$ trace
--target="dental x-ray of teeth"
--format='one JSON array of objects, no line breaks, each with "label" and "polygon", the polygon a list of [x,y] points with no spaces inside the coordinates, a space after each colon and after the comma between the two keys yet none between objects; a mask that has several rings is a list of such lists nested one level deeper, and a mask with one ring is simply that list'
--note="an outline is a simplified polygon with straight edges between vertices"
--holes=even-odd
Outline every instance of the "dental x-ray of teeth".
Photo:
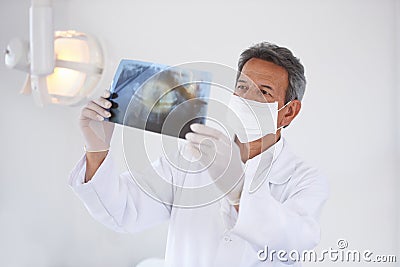
[{"label": "dental x-ray of teeth", "polygon": [[109,110],[112,115],[108,120],[112,122],[145,130],[177,137],[184,138],[186,133],[190,131],[190,124],[195,123],[200,123],[205,124],[205,120],[207,109],[208,98],[210,89],[211,77],[210,73],[202,71],[185,69],[158,64],[133,60],[122,60],[119,65],[113,79],[110,90],[111,94],[110,99],[114,104]]}]

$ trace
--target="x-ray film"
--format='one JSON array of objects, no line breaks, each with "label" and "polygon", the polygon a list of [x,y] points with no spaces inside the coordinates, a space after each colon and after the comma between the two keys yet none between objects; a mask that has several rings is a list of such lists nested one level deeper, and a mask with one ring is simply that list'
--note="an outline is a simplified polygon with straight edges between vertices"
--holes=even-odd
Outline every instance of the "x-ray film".
[{"label": "x-ray film", "polygon": [[109,121],[145,130],[177,137],[184,138],[185,134],[190,131],[190,124],[195,123],[205,123],[211,79],[211,74],[204,71],[185,69],[158,64],[133,60],[122,60],[119,65],[115,74],[110,90],[111,93],[110,100],[114,103],[110,111],[112,115],[109,119]]}]

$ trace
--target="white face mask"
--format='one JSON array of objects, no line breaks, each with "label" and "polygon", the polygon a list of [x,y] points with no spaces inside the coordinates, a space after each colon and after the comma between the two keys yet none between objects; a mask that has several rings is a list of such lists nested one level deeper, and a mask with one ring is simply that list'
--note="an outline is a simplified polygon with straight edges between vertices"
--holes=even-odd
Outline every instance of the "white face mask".
[{"label": "white face mask", "polygon": [[259,139],[268,134],[275,134],[281,127],[277,128],[277,120],[278,112],[291,102],[290,101],[278,110],[278,102],[268,103],[263,103],[247,99],[234,95],[233,94],[228,105],[229,108],[227,116],[227,120],[241,143],[247,143]]}]

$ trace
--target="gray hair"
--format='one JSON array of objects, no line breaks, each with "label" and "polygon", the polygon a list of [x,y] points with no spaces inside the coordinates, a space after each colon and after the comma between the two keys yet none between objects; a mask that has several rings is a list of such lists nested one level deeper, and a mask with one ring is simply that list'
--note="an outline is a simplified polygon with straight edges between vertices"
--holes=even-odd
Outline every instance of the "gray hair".
[{"label": "gray hair", "polygon": [[267,42],[261,42],[250,47],[241,53],[238,64],[238,78],[246,62],[252,58],[256,58],[271,62],[284,68],[288,72],[288,76],[289,84],[287,90],[286,89],[285,103],[296,99],[301,101],[303,97],[305,90],[306,84],[306,80],[304,72],[304,68],[299,59],[294,56],[290,50],[284,47],[280,47],[274,44]]}]

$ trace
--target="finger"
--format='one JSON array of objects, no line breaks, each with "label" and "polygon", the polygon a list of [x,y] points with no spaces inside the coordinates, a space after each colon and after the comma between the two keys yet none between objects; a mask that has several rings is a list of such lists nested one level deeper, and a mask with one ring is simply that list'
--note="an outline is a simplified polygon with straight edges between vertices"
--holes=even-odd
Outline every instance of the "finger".
[{"label": "finger", "polygon": [[87,108],[94,111],[99,115],[105,118],[107,118],[111,117],[111,113],[103,108],[92,101],[88,103],[86,107]]},{"label": "finger", "polygon": [[111,94],[109,90],[105,90],[102,96],[102,97],[107,99],[108,98],[112,95]]},{"label": "finger", "polygon": [[190,159],[193,160],[198,160],[202,165],[207,166],[209,165],[214,158],[215,153],[208,153],[208,150],[204,150],[204,146],[201,150],[198,145],[190,143],[188,143],[185,148],[187,150],[184,152],[188,153],[185,155],[189,155]]},{"label": "finger", "polygon": [[185,135],[186,140],[194,144],[209,146],[214,146],[214,142],[218,141],[214,138],[210,136],[200,134],[191,132],[190,132]]},{"label": "finger", "polygon": [[104,119],[105,118],[101,116],[96,112],[86,107],[82,110],[82,116],[84,119],[86,118],[97,121],[103,121]]},{"label": "finger", "polygon": [[94,100],[93,101],[93,102],[102,107],[106,109],[110,108],[112,105],[112,103],[108,100],[101,97],[99,98],[98,98]]},{"label": "finger", "polygon": [[201,157],[201,153],[197,146],[190,143],[188,143],[184,146],[183,151],[183,152],[186,157],[187,158],[191,160],[194,159],[199,159]]},{"label": "finger", "polygon": [[205,142],[200,143],[188,142],[185,147],[187,147],[188,151],[193,151],[197,153],[198,155],[199,153],[202,154],[213,155],[216,153],[215,150],[215,145],[211,144],[207,145],[203,143]]},{"label": "finger", "polygon": [[201,155],[203,158],[203,160],[208,160],[209,162],[209,159],[213,159],[217,156],[217,152],[214,148],[210,147],[206,147],[202,146],[198,149],[201,154]]},{"label": "finger", "polygon": [[233,153],[241,153],[238,151],[234,150],[233,151],[231,146],[235,145],[231,143],[229,144],[216,140],[213,144],[214,145],[207,146],[209,145],[197,144],[197,145],[200,152],[208,157],[216,157],[231,158],[233,155]]},{"label": "finger", "polygon": [[217,153],[223,153],[227,152],[231,153],[232,147],[230,146],[234,145],[236,145],[231,142],[227,143],[213,137],[203,135],[195,133],[191,132],[187,133],[185,137],[189,142],[189,144],[191,144],[203,153],[203,154],[208,155],[214,155]]},{"label": "finger", "polygon": [[215,155],[218,145],[215,143],[220,141],[215,139],[211,140],[210,137],[207,137],[203,139],[200,139],[203,137],[199,137],[199,139],[194,139],[193,141],[189,141],[187,145],[194,148],[202,154],[207,155]]},{"label": "finger", "polygon": [[223,134],[223,133],[216,129],[202,124],[196,123],[194,123],[190,125],[191,130],[196,133],[213,137],[217,139],[222,140],[226,142],[230,142],[229,141],[228,137]]}]

